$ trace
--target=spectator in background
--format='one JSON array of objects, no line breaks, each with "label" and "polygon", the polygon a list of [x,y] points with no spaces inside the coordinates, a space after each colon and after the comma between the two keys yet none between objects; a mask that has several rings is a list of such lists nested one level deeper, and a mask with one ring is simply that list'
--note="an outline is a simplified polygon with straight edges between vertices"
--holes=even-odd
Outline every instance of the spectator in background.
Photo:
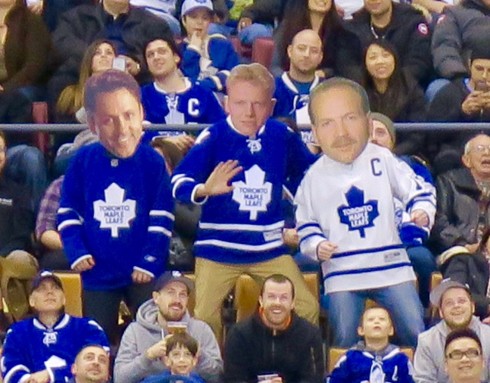
[{"label": "spectator in background", "polygon": [[[393,45],[388,40],[378,39],[371,43],[366,50],[364,57],[365,87],[372,111],[382,113],[395,122],[415,122],[424,121],[426,117],[426,109],[423,91],[408,71],[402,70],[398,55]],[[425,135],[421,132],[413,132],[405,133],[399,132],[396,150],[396,154],[420,154],[424,149],[424,141]]]},{"label": "spectator in background", "polygon": [[443,78],[451,80],[460,77],[467,77],[469,73],[467,63],[472,50],[488,47],[488,36],[490,36],[490,4],[485,0],[463,0],[460,4],[452,7],[446,7],[442,17],[439,20],[435,28],[432,43],[432,54],[434,62],[434,67],[438,75]]},{"label": "spectator in background", "polygon": [[110,379],[110,375],[109,371],[110,367],[110,356],[104,347],[96,345],[88,345],[81,349],[77,355],[71,368],[71,372],[73,376],[69,383],[108,383]]},{"label": "spectator in background", "polygon": [[449,278],[454,281],[457,281],[468,286],[471,292],[475,306],[475,315],[479,317],[484,323],[490,324],[490,297],[487,296],[490,274],[489,268],[490,246],[490,228],[486,228],[483,234],[477,250],[473,253],[469,253],[465,251],[444,258],[440,268],[444,278]]},{"label": "spectator in background", "polygon": [[103,346],[107,353],[109,350],[107,338],[104,332],[95,321],[85,318],[73,317],[64,313],[65,297],[61,280],[51,272],[43,271],[37,275],[32,284],[29,302],[35,313],[34,317],[13,324],[6,336],[1,362],[3,375],[5,383],[34,382],[42,383],[43,382],[62,383],[71,377],[71,366],[80,350],[85,346],[94,344]]},{"label": "spectator in background", "polygon": [[271,374],[270,380],[262,379],[269,382],[288,383],[301,382],[318,383],[323,382],[324,368],[324,362],[321,338],[319,328],[300,317],[294,312],[295,304],[295,286],[289,278],[281,274],[273,274],[265,278],[260,292],[258,309],[254,315],[234,325],[227,336],[224,353],[225,383],[261,381],[260,376]]},{"label": "spectator in background", "polygon": [[[448,373],[449,379],[452,383],[480,383],[483,370],[486,364],[482,354],[483,350],[482,344],[477,334],[473,331],[469,329],[456,330],[449,334],[446,340],[444,351],[445,357],[445,367]],[[465,356],[466,360],[463,359]]]},{"label": "spectator in background", "polygon": [[[395,210],[396,222],[401,240],[406,247],[408,255],[418,279],[418,286],[419,296],[425,308],[429,306],[429,293],[431,277],[432,272],[437,270],[435,258],[431,252],[425,244],[429,235],[429,231],[423,228],[419,228],[410,220],[410,216],[399,200],[395,199]],[[386,148],[393,152],[396,144],[396,134],[393,122],[387,116],[375,112],[370,114],[373,121],[370,134],[370,141],[376,144]],[[410,166],[416,175],[422,178],[433,186],[434,182],[427,166],[423,160],[416,156],[409,156],[403,155],[398,158]]]},{"label": "spectator in background", "polygon": [[169,335],[176,332],[179,326],[197,340],[200,350],[197,359],[196,372],[208,382],[220,382],[223,367],[219,347],[213,332],[205,322],[193,318],[188,311],[189,296],[194,291],[194,283],[178,271],[164,273],[155,283],[152,299],[144,303],[138,311],[136,321],[130,324],[123,335],[115,362],[114,376],[117,383],[138,383],[146,377],[160,373],[165,369],[162,359],[168,352]]},{"label": "spectator in background", "polygon": [[[353,19],[345,23],[345,27],[350,33],[342,36],[337,55],[339,74],[361,83],[362,79],[363,53],[374,40],[385,40],[391,43],[399,54],[399,68],[408,71],[419,84],[424,87],[432,75],[432,60],[430,51],[431,33],[423,15],[409,4],[398,3],[391,0],[364,0],[364,7],[353,15]],[[351,39],[353,34],[355,38]]]},{"label": "spectator in background", "polygon": [[91,0],[25,0],[28,7],[31,12],[38,15],[42,15],[43,19],[45,22],[50,32],[54,31],[62,14],[67,11],[79,5],[86,4],[93,5],[95,1]]},{"label": "spectator in background", "polygon": [[289,187],[293,192],[308,167],[315,159],[302,142],[299,136],[284,125],[270,118],[274,105],[274,79],[265,67],[257,63],[247,65],[239,65],[232,70],[227,82],[228,94],[225,107],[230,116],[201,133],[193,147],[177,167],[172,178],[173,194],[179,201],[203,206],[197,239],[194,246],[196,258],[196,316],[210,324],[217,336],[221,336],[220,308],[224,299],[242,273],[248,273],[259,281],[278,270],[294,281],[297,293],[297,308],[298,314],[315,323],[318,315],[318,304],[306,285],[305,281],[285,247],[281,236],[285,218],[281,207],[283,187]]},{"label": "spectator in background", "polygon": [[231,42],[221,35],[209,35],[208,30],[209,26],[213,19],[215,12],[211,0],[185,0],[182,5],[182,23],[185,27],[186,37],[181,45],[182,57],[181,69],[184,75],[189,78],[192,82],[199,81],[201,85],[215,92],[225,92],[225,83],[231,69],[236,66],[239,62],[238,56]]},{"label": "spectator in background", "polygon": [[444,264],[445,258],[457,253],[474,253],[478,248],[485,229],[490,226],[490,213],[489,209],[490,193],[490,137],[485,134],[478,134],[466,143],[462,160],[465,167],[451,170],[437,178],[437,207],[436,216],[431,238],[435,250],[439,253],[448,252],[441,257],[440,262]]},{"label": "spectator in background", "polygon": [[80,74],[77,84],[70,85],[63,90],[57,102],[56,109],[56,120],[60,122],[65,122],[76,123],[78,122],[86,124],[87,122],[86,114],[83,108],[83,93],[86,81],[93,75],[107,70],[113,68],[113,61],[116,56],[116,47],[110,40],[102,39],[98,39],[89,45],[84,55],[80,65]]},{"label": "spectator in background", "polygon": [[48,99],[53,109],[56,104],[60,94],[68,85],[77,83],[80,77],[80,64],[88,46],[96,40],[104,37],[113,42],[116,47],[117,56],[124,59],[127,72],[141,81],[145,79],[146,73],[142,70],[144,45],[147,40],[158,37],[172,38],[172,34],[167,23],[148,12],[142,9],[130,7],[129,0],[103,0],[96,5],[80,5],[63,14],[56,29],[53,34],[53,43],[60,56],[61,65],[50,81],[48,87]]},{"label": "spectator in background", "polygon": [[[194,123],[205,124],[213,123],[225,118],[225,114],[216,96],[207,88],[191,82],[188,78],[182,76],[179,67],[181,60],[177,46],[172,39],[157,39],[148,42],[145,47],[145,59],[150,73],[153,79],[152,83],[142,86],[142,102],[145,113],[145,119],[151,123],[180,124]],[[145,141],[155,137],[159,134],[165,135],[165,132],[147,131],[145,135]]]},{"label": "spectator in background", "polygon": [[398,160],[387,150],[368,142],[370,121],[368,97],[363,88],[355,82],[342,78],[333,78],[323,82],[311,92],[309,108],[313,132],[324,154],[309,169],[302,181],[295,198],[297,206],[296,217],[301,253],[320,262],[323,274],[325,300],[334,334],[333,344],[340,347],[351,347],[356,341],[356,330],[363,312],[366,298],[373,299],[388,309],[395,325],[400,343],[415,346],[417,335],[424,329],[423,312],[414,284],[415,276],[406,251],[399,237],[395,219],[394,198],[399,199],[410,214],[410,220],[420,228],[430,230],[435,212],[434,187],[416,176],[410,168]]},{"label": "spectator in background", "polygon": [[[9,324],[7,317],[3,310],[3,300],[4,298],[13,317],[19,321],[28,311],[28,298],[25,291],[26,287],[23,283],[32,278],[37,273],[38,262],[29,252],[31,248],[30,237],[33,229],[34,215],[30,201],[30,196],[28,191],[4,175],[7,162],[7,146],[4,133],[0,130],[0,262],[1,287],[0,292],[0,331],[6,331]],[[11,280],[11,278],[17,279],[17,281]]]},{"label": "spectator in background", "polygon": [[274,118],[281,117],[285,117],[293,119],[298,124],[311,124],[308,114],[309,93],[321,80],[316,71],[322,60],[323,56],[321,39],[315,31],[310,29],[306,29],[297,33],[288,47],[287,52],[290,61],[289,70],[276,79],[276,85],[274,95],[276,102],[273,115]]},{"label": "spectator in background", "polygon": [[412,365],[407,355],[401,352],[399,348],[389,342],[389,338],[394,335],[394,327],[388,311],[384,307],[375,307],[364,310],[357,332],[363,339],[348,351],[345,355],[341,357],[328,379],[328,383],[338,383],[383,382],[387,381],[394,382],[414,383],[412,375],[413,369]]},{"label": "spectator in background", "polygon": [[84,94],[84,106],[87,113],[89,129],[98,135],[100,142],[86,146],[79,150],[72,162],[63,182],[62,194],[58,216],[58,227],[71,268],[81,273],[83,282],[83,293],[84,315],[95,318],[107,332],[112,343],[117,343],[117,324],[120,301],[124,298],[134,316],[140,304],[151,296],[152,281],[164,272],[173,223],[173,203],[168,176],[162,159],[149,145],[140,145],[143,119],[139,85],[130,74],[117,70],[109,70],[88,79]]},{"label": "spectator in background", "polygon": [[184,332],[185,333],[177,333],[169,336],[166,342],[166,354],[160,359],[168,369],[168,370],[158,375],[150,376],[143,380],[144,383],[157,383],[168,380],[170,376],[174,376],[175,381],[179,381],[178,378],[185,377],[185,383],[206,383],[194,370],[197,363],[199,347],[198,342],[188,334]]},{"label": "spectator in background", "polygon": [[272,72],[276,75],[280,75],[280,72],[288,70],[290,64],[287,52],[288,47],[297,33],[304,29],[313,29],[320,37],[323,47],[323,58],[319,67],[320,73],[323,77],[329,77],[336,72],[336,61],[338,45],[338,39],[341,33],[346,33],[341,26],[340,19],[336,11],[334,0],[291,0],[285,9],[283,18],[274,35],[275,47]]},{"label": "spectator in background", "polygon": [[[450,335],[451,331],[456,331],[464,329],[472,329],[482,341],[484,360],[489,360],[490,352],[490,327],[473,316],[475,306],[467,286],[455,281],[445,280],[430,293],[431,304],[438,308],[441,321],[430,329],[420,334],[414,358],[414,378],[417,383],[448,383],[448,372],[444,363],[447,356],[445,349],[446,342]],[[487,382],[489,378],[489,369],[486,365],[481,377],[481,381]]]},{"label": "spectator in background", "polygon": [[[471,56],[469,61],[470,73],[469,77],[463,76],[456,78],[442,87],[436,94],[430,104],[427,120],[437,122],[490,122],[490,47],[488,43],[474,48],[471,52]],[[435,168],[440,172],[460,166],[460,159],[464,145],[473,133],[460,130],[458,131],[429,134],[428,149]]]}]

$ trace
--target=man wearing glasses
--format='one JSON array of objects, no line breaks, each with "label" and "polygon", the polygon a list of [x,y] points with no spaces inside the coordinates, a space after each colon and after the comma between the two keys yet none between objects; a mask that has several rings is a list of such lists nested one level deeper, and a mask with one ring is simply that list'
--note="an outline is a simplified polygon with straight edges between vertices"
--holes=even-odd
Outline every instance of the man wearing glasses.
[{"label": "man wearing glasses", "polygon": [[472,329],[459,329],[450,333],[446,339],[445,348],[445,367],[450,379],[451,383],[480,383],[485,363],[482,354],[482,344],[477,334]]},{"label": "man wearing glasses", "polygon": [[[490,327],[482,323],[477,317],[473,316],[475,308],[468,286],[446,278],[440,285],[431,292],[430,300],[433,305],[439,308],[439,314],[442,319],[437,325],[419,335],[417,348],[414,359],[414,380],[418,383],[437,382],[444,383],[448,382],[449,365],[454,366],[448,357],[449,353],[453,348],[448,352],[449,333],[454,330],[471,329],[478,337],[483,345],[479,350],[483,355],[483,360],[488,360],[490,353]],[[484,367],[483,373],[484,381],[489,381],[488,367]]]}]

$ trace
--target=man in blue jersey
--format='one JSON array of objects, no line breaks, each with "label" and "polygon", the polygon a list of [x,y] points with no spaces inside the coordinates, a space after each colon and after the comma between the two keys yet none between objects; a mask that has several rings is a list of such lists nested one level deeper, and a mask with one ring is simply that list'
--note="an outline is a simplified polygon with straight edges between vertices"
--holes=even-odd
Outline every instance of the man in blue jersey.
[{"label": "man in blue jersey", "polygon": [[169,179],[162,158],[148,145],[140,145],[142,133],[143,109],[140,100],[140,88],[132,76],[122,71],[110,70],[98,76],[91,76],[85,88],[84,106],[87,112],[89,128],[99,136],[99,142],[81,148],[73,160],[64,180],[58,216],[58,224],[66,254],[72,269],[82,273],[84,296],[83,305],[85,315],[95,318],[109,335],[111,342],[115,342],[120,301],[123,297],[134,315],[141,303],[150,298],[152,290],[151,282],[164,272],[174,218]]},{"label": "man in blue jersey", "polygon": [[406,209],[415,225],[428,228],[432,227],[435,211],[434,187],[415,175],[409,166],[394,157],[390,151],[368,142],[371,119],[369,115],[369,103],[364,89],[355,82],[341,78],[325,80],[310,93],[309,108],[313,132],[324,154],[307,172],[296,195],[297,210],[296,214],[301,253],[321,262],[329,317],[334,332],[334,345],[342,347],[350,347],[357,341],[356,331],[367,298],[371,298],[388,309],[393,320],[401,344],[415,346],[418,334],[424,329],[423,311],[415,286],[415,275],[398,233],[396,225],[393,199],[397,198]]},{"label": "man in blue jersey", "polygon": [[32,284],[32,289],[29,300],[35,313],[34,317],[15,323],[8,331],[6,336],[1,364],[4,382],[9,383],[27,382],[32,383],[63,383],[71,377],[71,366],[80,350],[87,345],[100,345],[107,355],[109,350],[107,338],[103,330],[94,320],[74,317],[64,313],[65,297],[61,280],[55,275],[47,270],[38,274]]},{"label": "man in blue jersey", "polygon": [[296,265],[284,246],[282,235],[284,220],[281,209],[283,187],[288,186],[294,190],[314,158],[296,134],[284,125],[269,118],[274,106],[274,79],[263,65],[255,63],[248,65],[239,65],[232,70],[227,82],[228,95],[225,101],[225,108],[229,115],[227,119],[217,123],[200,135],[195,145],[175,170],[172,180],[174,196],[181,201],[203,205],[198,236],[194,248],[196,257],[196,317],[208,322],[219,338],[221,326],[220,309],[223,299],[242,273],[249,274],[258,281],[279,271],[292,280],[297,291],[296,306],[298,314],[313,322],[317,320],[318,304],[308,289]]},{"label": "man in blue jersey", "polygon": [[[190,123],[211,124],[225,118],[224,112],[217,98],[212,91],[198,84],[192,83],[187,77],[183,77],[179,69],[181,58],[176,43],[171,39],[158,38],[147,43],[145,47],[145,60],[153,79],[152,83],[145,85],[142,89],[142,102],[145,113],[145,119],[151,123],[182,124]],[[146,131],[144,140],[160,135],[170,135],[171,131],[162,132]]]}]

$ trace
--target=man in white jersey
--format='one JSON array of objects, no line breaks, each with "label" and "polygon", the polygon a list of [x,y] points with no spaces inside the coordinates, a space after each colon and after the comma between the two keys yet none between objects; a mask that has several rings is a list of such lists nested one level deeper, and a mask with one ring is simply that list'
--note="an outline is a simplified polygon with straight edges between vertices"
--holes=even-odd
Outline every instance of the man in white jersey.
[{"label": "man in white jersey", "polygon": [[431,227],[435,212],[434,188],[416,175],[406,164],[400,161],[384,148],[368,143],[370,119],[368,98],[363,88],[356,83],[342,78],[334,78],[324,82],[315,88],[310,95],[309,111],[314,135],[324,154],[308,171],[296,195],[297,209],[296,218],[302,253],[321,262],[326,297],[325,301],[334,333],[334,345],[342,347],[351,347],[357,340],[356,330],[364,308],[365,299],[371,298],[388,309],[393,319],[399,340],[402,344],[415,346],[418,333],[424,330],[423,310],[415,288],[415,275],[396,228],[393,201],[394,197],[400,200],[407,208],[414,223],[419,226]]}]

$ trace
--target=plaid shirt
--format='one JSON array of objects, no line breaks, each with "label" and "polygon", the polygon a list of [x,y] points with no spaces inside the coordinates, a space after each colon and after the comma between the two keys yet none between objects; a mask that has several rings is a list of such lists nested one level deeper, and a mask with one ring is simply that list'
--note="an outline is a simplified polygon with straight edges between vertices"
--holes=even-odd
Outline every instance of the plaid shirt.
[{"label": "plaid shirt", "polygon": [[44,195],[42,200],[36,222],[35,234],[38,241],[43,233],[48,230],[53,230],[57,231],[57,212],[60,202],[61,188],[64,177],[63,175],[51,183]]}]

